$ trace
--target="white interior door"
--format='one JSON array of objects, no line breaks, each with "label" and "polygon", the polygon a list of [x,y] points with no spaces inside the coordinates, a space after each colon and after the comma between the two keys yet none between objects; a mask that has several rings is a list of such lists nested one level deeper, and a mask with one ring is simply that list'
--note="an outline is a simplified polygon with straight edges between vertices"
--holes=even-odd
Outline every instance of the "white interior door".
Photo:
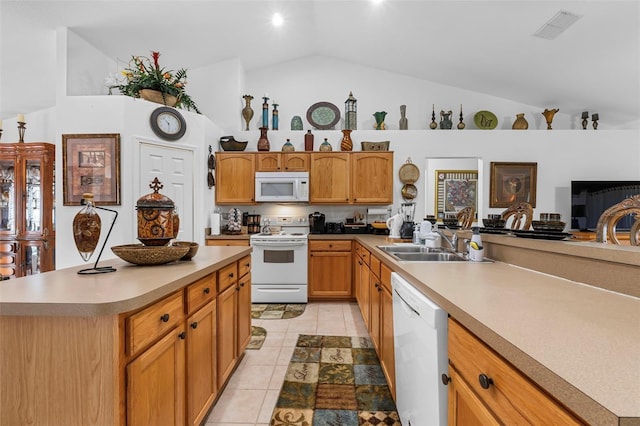
[{"label": "white interior door", "polygon": [[194,176],[194,150],[177,146],[175,147],[139,141],[140,161],[137,197],[153,192],[149,186],[156,176],[163,186],[159,192],[173,200],[177,208],[180,219],[180,227],[177,239],[187,241],[194,241],[194,193],[195,189]]}]

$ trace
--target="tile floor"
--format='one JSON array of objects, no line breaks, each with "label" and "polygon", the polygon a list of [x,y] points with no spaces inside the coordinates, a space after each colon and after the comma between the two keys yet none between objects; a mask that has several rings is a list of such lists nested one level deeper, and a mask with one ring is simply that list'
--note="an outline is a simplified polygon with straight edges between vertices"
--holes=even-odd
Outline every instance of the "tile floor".
[{"label": "tile floor", "polygon": [[267,336],[261,350],[247,350],[244,358],[238,367],[207,419],[206,426],[268,426],[283,380],[299,334],[335,335],[346,336],[369,336],[356,303],[309,303],[301,316],[291,319],[267,320],[253,320],[252,325],[264,327],[267,331]]}]

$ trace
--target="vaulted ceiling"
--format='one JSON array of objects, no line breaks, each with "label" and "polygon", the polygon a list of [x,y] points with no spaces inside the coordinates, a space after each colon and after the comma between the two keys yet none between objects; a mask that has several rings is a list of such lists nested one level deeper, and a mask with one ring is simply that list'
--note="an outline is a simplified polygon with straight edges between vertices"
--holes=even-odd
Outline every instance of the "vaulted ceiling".
[{"label": "vaulted ceiling", "polygon": [[[112,59],[126,63],[132,54],[147,54],[151,50],[160,50],[167,68],[193,68],[238,57],[247,71],[312,55],[329,56],[379,69],[488,94],[541,108],[556,107],[567,113],[577,113],[582,110],[599,111],[601,119],[612,127],[637,128],[640,122],[640,3],[636,0],[614,1],[468,0],[388,0],[375,3],[368,0],[221,0],[55,1],[2,0],[0,4],[1,44],[0,119],[52,106],[55,101],[55,28],[67,27]],[[580,16],[578,21],[552,41],[532,36],[540,27],[561,10]],[[277,29],[270,24],[273,12],[281,13],[285,23]]]}]

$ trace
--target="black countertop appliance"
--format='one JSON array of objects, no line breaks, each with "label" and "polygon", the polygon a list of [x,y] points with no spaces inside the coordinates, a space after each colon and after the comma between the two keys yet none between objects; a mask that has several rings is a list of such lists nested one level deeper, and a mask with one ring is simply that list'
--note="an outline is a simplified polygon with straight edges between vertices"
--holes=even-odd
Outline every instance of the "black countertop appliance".
[{"label": "black countertop appliance", "polygon": [[325,233],[325,214],[318,212],[313,213],[309,214],[309,221],[310,233],[315,234],[321,234]]},{"label": "black countertop appliance", "polygon": [[325,224],[325,229],[324,233],[329,234],[340,234],[345,233],[345,231],[344,226],[342,222],[329,222]]}]

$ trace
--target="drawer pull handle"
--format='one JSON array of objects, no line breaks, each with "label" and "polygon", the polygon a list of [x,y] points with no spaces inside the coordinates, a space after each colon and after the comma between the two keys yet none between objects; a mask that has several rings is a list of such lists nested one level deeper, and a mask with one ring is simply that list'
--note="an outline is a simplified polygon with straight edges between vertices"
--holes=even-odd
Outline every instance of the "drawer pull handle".
[{"label": "drawer pull handle", "polygon": [[182,340],[184,340],[186,338],[186,334],[183,330],[183,332],[179,333],[178,337]]},{"label": "drawer pull handle", "polygon": [[245,265],[248,269],[250,267],[250,263],[246,263]]},{"label": "drawer pull handle", "polygon": [[245,284],[243,281],[240,285],[240,287],[244,287],[245,285]]},{"label": "drawer pull handle", "polygon": [[203,290],[204,294],[209,294],[210,292],[210,288],[206,287],[208,288],[206,288]]},{"label": "drawer pull handle", "polygon": [[451,382],[451,378],[446,374],[443,373],[441,376],[442,383],[446,386]]},{"label": "drawer pull handle", "polygon": [[229,273],[229,278],[233,278],[234,277],[234,273]]},{"label": "drawer pull handle", "polygon": [[489,389],[489,387],[493,384],[493,380],[484,374],[480,374],[479,376],[479,380],[480,386],[484,389]]},{"label": "drawer pull handle", "polygon": [[198,325],[198,324],[197,320],[196,322],[194,322],[190,325],[192,329],[196,329]]},{"label": "drawer pull handle", "polygon": [[167,313],[166,313],[160,317],[160,320],[165,323],[169,321],[170,317],[171,316]]}]

